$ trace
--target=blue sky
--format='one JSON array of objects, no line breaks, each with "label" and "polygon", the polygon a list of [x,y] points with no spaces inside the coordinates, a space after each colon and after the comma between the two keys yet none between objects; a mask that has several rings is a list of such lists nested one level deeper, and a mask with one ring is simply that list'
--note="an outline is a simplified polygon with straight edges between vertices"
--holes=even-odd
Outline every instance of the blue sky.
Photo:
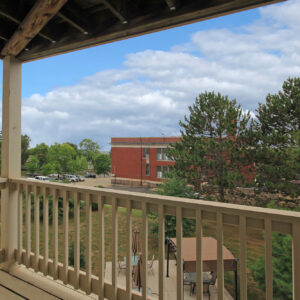
[{"label": "blue sky", "polygon": [[102,149],[109,150],[111,137],[121,136],[144,136],[179,135],[179,122],[188,112],[188,106],[193,104],[195,97],[200,93],[206,91],[217,91],[236,99],[244,109],[254,112],[259,102],[263,102],[268,93],[276,93],[288,76],[300,76],[300,19],[298,15],[300,8],[300,0],[292,0],[282,3],[160,32],[50,58],[29,63],[23,64],[22,115],[22,131],[31,137],[33,147],[37,143],[71,142],[78,143],[85,137],[98,141]]}]

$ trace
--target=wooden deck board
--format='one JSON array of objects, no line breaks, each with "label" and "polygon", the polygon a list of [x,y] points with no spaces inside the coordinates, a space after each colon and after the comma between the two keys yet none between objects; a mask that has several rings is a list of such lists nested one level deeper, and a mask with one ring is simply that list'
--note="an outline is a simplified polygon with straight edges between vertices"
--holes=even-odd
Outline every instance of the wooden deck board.
[{"label": "wooden deck board", "polygon": [[[164,300],[172,300],[176,299],[176,285],[177,287],[176,278],[176,266],[174,260],[170,260],[170,278],[165,278],[164,287],[165,285]],[[153,275],[151,271],[148,272],[148,288],[150,288],[152,293],[152,299],[158,299],[158,261],[154,261],[153,268]],[[126,289],[126,270],[121,270],[118,274],[118,286]],[[190,295],[190,287],[185,285],[184,290],[184,300],[196,300],[196,294]],[[111,282],[111,262],[106,262],[105,277],[105,282]],[[217,283],[216,286],[211,286],[210,289],[211,296],[210,299],[213,300],[217,300],[218,297],[217,292]],[[228,292],[227,290],[224,290],[224,300],[233,300],[232,296]],[[204,300],[208,300],[208,295],[204,295]]]},{"label": "wooden deck board", "polygon": [[0,300],[22,300],[27,299],[22,297],[21,297],[17,295],[9,290],[2,286],[0,286]]},{"label": "wooden deck board", "polygon": [[[41,300],[56,300],[60,299],[26,282],[11,275],[4,271],[0,271],[0,285],[3,287],[0,290],[0,300],[13,299],[20,299]],[[4,297],[5,293],[7,293],[8,297]],[[23,295],[21,297],[17,295]]]}]

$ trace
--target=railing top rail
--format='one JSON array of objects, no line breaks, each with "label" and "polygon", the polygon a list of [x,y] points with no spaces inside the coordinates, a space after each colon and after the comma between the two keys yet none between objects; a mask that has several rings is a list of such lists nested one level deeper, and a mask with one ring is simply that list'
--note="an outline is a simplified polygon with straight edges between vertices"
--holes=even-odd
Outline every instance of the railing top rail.
[{"label": "railing top rail", "polygon": [[145,201],[156,205],[161,204],[168,206],[180,206],[184,208],[191,209],[199,208],[206,211],[219,212],[235,215],[244,215],[258,219],[259,218],[268,218],[290,223],[295,222],[300,222],[300,212],[290,211],[259,207],[225,203],[215,202],[211,201],[199,200],[154,194],[148,194],[140,192],[135,192],[123,191],[105,188],[101,188],[81,186],[78,186],[67,184],[37,181],[21,178],[9,179],[9,183],[22,184],[33,186],[37,185],[46,187],[51,189],[64,190],[72,192],[96,194],[107,197],[115,197],[119,199],[131,200],[140,202]]}]

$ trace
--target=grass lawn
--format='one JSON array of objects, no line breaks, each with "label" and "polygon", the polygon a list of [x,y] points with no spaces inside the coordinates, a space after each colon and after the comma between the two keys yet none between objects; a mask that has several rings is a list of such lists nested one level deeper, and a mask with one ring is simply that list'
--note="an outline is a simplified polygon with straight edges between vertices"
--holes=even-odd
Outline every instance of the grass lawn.
[{"label": "grass lawn", "polygon": [[[247,229],[247,254],[249,262],[254,263],[258,257],[264,255],[264,248],[263,233],[257,230]],[[235,257],[239,258],[239,228],[235,226],[224,225],[224,245],[232,252]],[[98,225],[98,211],[92,212],[92,273],[98,275],[98,255],[99,257],[98,242],[99,230]],[[118,212],[119,230],[119,254],[119,260],[123,260],[123,258],[126,254],[126,238],[127,234],[126,225],[126,208],[119,208]],[[105,222],[105,261],[111,261],[112,255],[112,249],[111,244],[112,240],[111,229],[112,231],[111,216],[111,206],[105,206],[104,210]],[[256,284],[253,279],[250,272],[248,270],[248,300],[254,300],[265,299],[264,292],[258,289]],[[85,210],[83,207],[80,212],[80,236],[82,244],[86,246],[86,235]],[[158,241],[157,237],[149,232],[149,258],[154,254],[157,259],[158,256]],[[234,276],[233,272],[225,272],[225,288],[234,296]],[[211,222],[204,222],[203,232],[204,236],[209,236],[216,237],[215,223]],[[138,227],[140,230],[142,225],[141,211],[137,210],[133,210],[133,215],[132,219],[133,227]],[[59,225],[59,260],[62,261],[63,245],[63,227],[61,223]],[[70,214],[69,225],[69,246],[74,242],[74,219]],[[50,223],[49,230],[49,257],[53,259],[53,229]],[[43,254],[43,228],[41,222],[40,227],[40,253]],[[149,231],[152,224],[158,221],[152,218],[148,218],[149,222]],[[33,227],[32,223],[32,242],[34,242]]]}]

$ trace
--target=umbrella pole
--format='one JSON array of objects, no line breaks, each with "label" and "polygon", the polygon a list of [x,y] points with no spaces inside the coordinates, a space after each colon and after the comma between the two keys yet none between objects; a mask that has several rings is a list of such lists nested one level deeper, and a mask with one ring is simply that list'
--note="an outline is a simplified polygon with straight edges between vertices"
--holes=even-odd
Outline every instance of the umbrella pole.
[{"label": "umbrella pole", "polygon": [[169,245],[169,240],[167,240],[167,270],[166,277],[169,277],[169,247],[170,243]]}]

